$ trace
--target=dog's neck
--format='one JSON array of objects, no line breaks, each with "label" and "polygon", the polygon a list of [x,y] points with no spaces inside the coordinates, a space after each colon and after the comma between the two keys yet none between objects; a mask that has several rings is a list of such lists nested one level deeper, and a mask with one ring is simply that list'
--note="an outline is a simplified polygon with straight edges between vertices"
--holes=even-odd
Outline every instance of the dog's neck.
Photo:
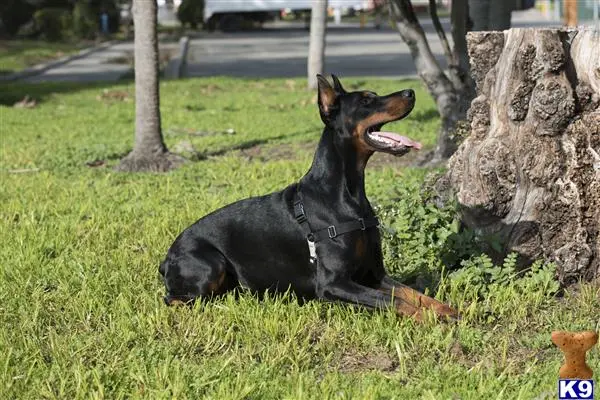
[{"label": "dog's neck", "polygon": [[311,167],[301,182],[310,182],[311,187],[316,187],[320,190],[335,195],[341,201],[352,202],[365,211],[371,210],[365,191],[365,176],[364,172],[365,162],[361,160],[351,143],[336,143],[337,132],[327,126],[321,137]]}]

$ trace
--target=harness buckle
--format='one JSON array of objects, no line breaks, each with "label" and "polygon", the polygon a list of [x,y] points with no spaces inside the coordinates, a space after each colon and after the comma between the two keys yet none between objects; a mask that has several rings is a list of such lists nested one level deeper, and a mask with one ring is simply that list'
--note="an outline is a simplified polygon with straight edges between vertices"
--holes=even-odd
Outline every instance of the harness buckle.
[{"label": "harness buckle", "polygon": [[363,218],[359,218],[358,221],[361,225],[360,229],[363,231],[366,230],[366,226]]},{"label": "harness buckle", "polygon": [[317,259],[316,248],[315,242],[310,240],[311,239],[307,239],[307,242],[309,250],[309,262],[310,260],[311,264],[314,264]]},{"label": "harness buckle", "polygon": [[327,228],[328,232],[329,238],[335,238],[337,235],[337,231],[335,226],[333,225],[332,225]]},{"label": "harness buckle", "polygon": [[302,223],[308,220],[305,213],[303,203],[300,201],[298,201],[294,203],[294,209],[295,217],[299,223]]}]

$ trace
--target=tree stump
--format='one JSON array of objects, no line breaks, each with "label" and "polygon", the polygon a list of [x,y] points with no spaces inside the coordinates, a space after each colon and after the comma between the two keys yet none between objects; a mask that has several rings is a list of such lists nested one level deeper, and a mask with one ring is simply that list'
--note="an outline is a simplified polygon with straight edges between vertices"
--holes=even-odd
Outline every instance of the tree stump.
[{"label": "tree stump", "polygon": [[600,33],[589,30],[513,29],[503,32],[471,32],[467,38],[472,71],[477,84],[477,96],[472,102],[469,112],[470,132],[449,162],[449,170],[439,183],[456,195],[463,223],[481,235],[492,235],[503,245],[502,256],[512,252],[518,252],[522,261],[529,262],[543,257],[556,263],[558,278],[562,285],[568,285],[580,279],[591,280],[600,276]]}]

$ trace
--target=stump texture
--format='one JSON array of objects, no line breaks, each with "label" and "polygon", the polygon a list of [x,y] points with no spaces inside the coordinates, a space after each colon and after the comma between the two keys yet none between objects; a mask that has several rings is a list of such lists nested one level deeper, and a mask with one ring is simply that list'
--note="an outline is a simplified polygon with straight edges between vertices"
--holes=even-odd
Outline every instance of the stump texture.
[{"label": "stump texture", "polygon": [[471,32],[467,38],[472,71],[477,85],[477,97],[473,100],[469,111],[470,133],[449,162],[449,172],[441,179],[457,197],[463,222],[481,235],[494,235],[504,246],[502,256],[516,250],[527,262],[544,257],[557,263],[559,280],[565,286],[579,279],[590,280],[600,276],[600,34],[591,30],[575,31],[540,29],[512,29],[504,32]]}]

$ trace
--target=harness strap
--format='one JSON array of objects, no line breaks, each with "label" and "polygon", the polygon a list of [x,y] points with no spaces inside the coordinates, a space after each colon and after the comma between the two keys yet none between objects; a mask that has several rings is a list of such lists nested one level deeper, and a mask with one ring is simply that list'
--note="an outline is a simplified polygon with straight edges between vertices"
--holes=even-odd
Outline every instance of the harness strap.
[{"label": "harness strap", "polygon": [[313,232],[314,240],[316,242],[320,241],[327,238],[332,239],[340,235],[354,231],[359,230],[365,230],[368,228],[375,227],[379,225],[378,219],[374,217],[364,219],[360,218],[356,220],[343,223],[336,225],[331,225],[326,228]]},{"label": "harness strap", "polygon": [[353,231],[366,229],[379,226],[379,221],[376,217],[362,218],[342,223],[335,225],[331,225],[325,228],[314,231],[313,232],[309,224],[301,197],[298,184],[294,196],[294,216],[304,231],[308,243],[310,254],[310,260],[313,264],[316,260],[315,243],[327,239],[333,239],[339,236]]}]

